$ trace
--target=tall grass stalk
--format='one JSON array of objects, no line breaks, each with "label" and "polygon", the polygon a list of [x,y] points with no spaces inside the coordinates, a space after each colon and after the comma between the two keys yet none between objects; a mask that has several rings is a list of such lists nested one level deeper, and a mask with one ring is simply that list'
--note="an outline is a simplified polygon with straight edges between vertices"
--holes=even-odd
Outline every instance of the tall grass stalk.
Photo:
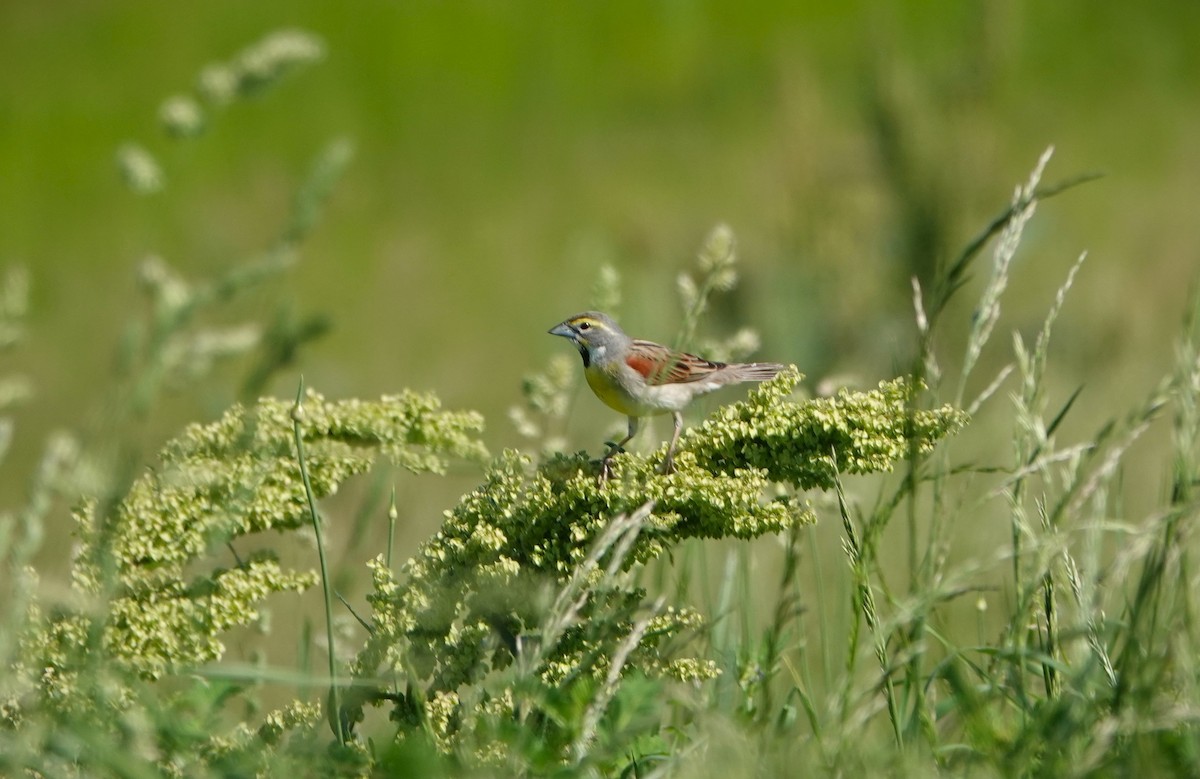
[{"label": "tall grass stalk", "polygon": [[[534,651],[528,652],[523,644],[518,644],[518,660],[522,675],[529,676],[544,662],[569,627],[580,624],[579,616],[594,589],[617,576],[626,562],[626,557],[649,516],[654,505],[645,504],[633,512],[614,517],[598,537],[585,559],[573,572],[568,582],[559,590],[540,627],[538,642]],[[608,558],[602,570],[600,564]]]},{"label": "tall grass stalk", "polygon": [[727,291],[737,283],[736,259],[736,242],[733,232],[728,225],[722,224],[714,228],[707,237],[698,255],[698,269],[701,275],[698,285],[688,273],[681,274],[678,279],[678,288],[684,308],[682,325],[673,343],[676,348],[683,350],[692,348],[698,326],[702,316],[708,307],[710,298],[717,291]]},{"label": "tall grass stalk", "polygon": [[[303,433],[305,418],[303,403],[304,395],[304,383],[301,377],[291,415],[297,460],[316,542],[324,608],[328,662],[328,673],[330,681],[329,704],[331,712],[340,713],[342,709],[338,675],[332,604],[333,598],[321,520],[316,504],[316,500],[312,487],[306,460]],[[339,744],[345,745],[347,736],[341,714],[330,717]]]},{"label": "tall grass stalk", "polygon": [[[905,741],[900,710],[892,677],[891,661],[888,650],[887,637],[882,630],[876,608],[867,559],[847,503],[840,477],[835,482],[839,512],[841,516],[845,533],[843,548],[851,568],[855,591],[854,599],[856,623],[859,618],[865,623],[871,635],[873,650],[880,667],[882,688],[896,747],[903,750]],[[850,655],[856,654],[852,643]]]},{"label": "tall grass stalk", "polygon": [[585,759],[595,738],[600,719],[615,696],[631,654],[639,645],[650,626],[651,621],[662,611],[666,600],[666,596],[659,596],[646,613],[635,621],[625,638],[621,641],[611,658],[608,672],[599,690],[588,704],[583,714],[577,738],[570,751],[577,765]]}]

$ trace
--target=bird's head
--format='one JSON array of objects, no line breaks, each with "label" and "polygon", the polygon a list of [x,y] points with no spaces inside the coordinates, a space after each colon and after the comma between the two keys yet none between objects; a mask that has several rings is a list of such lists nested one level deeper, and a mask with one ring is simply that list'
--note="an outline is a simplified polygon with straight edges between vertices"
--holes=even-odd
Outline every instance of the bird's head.
[{"label": "bird's head", "polygon": [[629,339],[613,319],[605,314],[598,312],[585,312],[569,318],[548,331],[550,334],[564,337],[575,343],[583,358],[585,367],[590,365],[593,359],[602,359],[606,356],[617,352]]}]

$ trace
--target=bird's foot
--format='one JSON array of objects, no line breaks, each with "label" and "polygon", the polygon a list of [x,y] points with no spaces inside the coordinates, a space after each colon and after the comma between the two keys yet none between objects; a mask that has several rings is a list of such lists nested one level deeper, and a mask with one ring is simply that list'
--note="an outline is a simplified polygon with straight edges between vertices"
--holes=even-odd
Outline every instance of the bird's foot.
[{"label": "bird's foot", "polygon": [[664,475],[668,475],[674,473],[676,469],[674,458],[674,451],[668,452],[663,462],[661,472]]},{"label": "bird's foot", "polygon": [[597,487],[602,487],[608,479],[612,476],[611,462],[612,456],[622,450],[612,449],[600,460],[600,465],[599,472],[597,476]]},{"label": "bird's foot", "polygon": [[625,453],[624,449],[620,444],[609,441],[606,441],[607,451],[600,461],[600,467],[597,479],[597,486],[602,487],[607,480],[612,476],[612,460],[616,455]]}]

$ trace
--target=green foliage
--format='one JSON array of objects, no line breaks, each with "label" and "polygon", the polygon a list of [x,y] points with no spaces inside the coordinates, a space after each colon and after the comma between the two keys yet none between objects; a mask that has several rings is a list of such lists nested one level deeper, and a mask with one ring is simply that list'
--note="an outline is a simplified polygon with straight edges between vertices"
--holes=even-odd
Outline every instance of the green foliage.
[{"label": "green foliage", "polygon": [[801,489],[833,489],[838,474],[861,474],[888,471],[914,451],[927,453],[944,437],[956,431],[968,421],[965,413],[948,405],[932,410],[914,410],[912,384],[904,379],[883,382],[872,392],[841,391],[838,396],[799,403],[781,402],[799,379],[793,369],[764,384],[748,401],[724,406],[688,435],[681,449],[692,452],[702,467],[719,473],[748,467],[762,469],[771,481],[784,482]]},{"label": "green foliage", "polygon": [[[292,439],[292,403],[265,398],[253,407],[236,406],[215,423],[192,425],[165,446],[157,466],[141,475],[108,516],[90,499],[77,513],[81,550],[74,567],[74,582],[80,602],[102,605],[100,612],[33,609],[22,648],[26,695],[5,714],[14,724],[23,718],[22,710],[71,712],[77,716],[106,716],[135,706],[139,680],[157,680],[221,660],[225,650],[221,637],[233,627],[257,621],[262,603],[272,593],[304,590],[316,580],[314,571],[286,570],[271,551],[260,551],[227,567],[213,565],[213,556],[238,541],[270,531],[292,532],[308,522],[308,508]],[[316,497],[331,496],[348,477],[368,470],[381,455],[413,473],[444,472],[450,458],[482,459],[487,453],[474,435],[483,423],[476,413],[442,411],[435,397],[408,392],[374,401],[329,401],[311,390],[305,399],[304,438],[311,486]],[[277,744],[282,733],[311,725],[319,718],[319,707],[298,703],[271,716],[255,731],[240,730],[197,744],[213,767]],[[106,696],[97,700],[93,684],[98,662],[108,680]],[[168,749],[169,759],[183,759],[187,750],[178,754]]]},{"label": "green foliage", "polygon": [[[619,454],[608,482],[597,484],[597,465],[584,454],[551,453],[539,464],[512,450],[490,464],[484,483],[447,512],[442,527],[396,575],[381,554],[368,565],[374,584],[368,640],[353,662],[351,684],[330,689],[328,716],[341,745],[328,755],[330,771],[353,773],[400,758],[392,749],[368,751],[354,733],[370,705],[389,703],[399,742],[455,756],[456,763],[520,772],[555,772],[567,766],[619,773],[663,758],[671,746],[652,700],[682,683],[696,687],[720,676],[720,665],[702,650],[709,623],[699,609],[653,597],[639,578],[647,563],[669,556],[687,539],[743,539],[796,531],[816,519],[800,490],[832,487],[839,473],[883,472],[961,428],[966,416],[950,407],[918,411],[912,381],[883,382],[876,390],[805,401],[791,397],[800,376],[793,367],[686,433],[672,474],[659,473],[661,455]],[[294,404],[268,398],[234,407],[213,423],[191,425],[123,490],[85,496],[75,513],[81,544],[72,579],[83,607],[30,608],[21,649],[23,688],[4,711],[12,727],[31,733],[39,724],[68,715],[87,721],[134,712],[194,712],[211,732],[174,735],[154,764],[179,775],[194,769],[259,773],[311,757],[319,709],[299,701],[266,716],[261,725],[222,729],[215,720],[237,690],[196,697],[194,688],[158,701],[150,685],[223,660],[227,631],[259,620],[262,601],[271,594],[303,591],[315,581],[314,571],[286,569],[268,548],[241,559],[234,542],[269,531],[294,533],[313,520],[315,502],[384,456],[413,473],[444,472],[450,457],[482,460],[478,415],[441,411],[435,398],[409,392],[377,401],[328,401],[312,391]],[[318,164],[277,247],[265,258],[208,283],[188,283],[157,259],[144,265],[142,277],[153,303],[151,320],[129,342],[121,396],[135,415],[149,408],[160,389],[206,376],[218,358],[247,351],[261,338],[252,327],[232,340],[192,329],[197,312],[291,264],[291,243],[308,231],[313,209],[344,159],[336,147]],[[700,283],[681,284],[689,341],[711,296],[735,284],[733,233],[722,227],[712,233],[699,257]],[[525,384],[530,413],[514,417],[533,434],[564,423],[575,367],[566,362]],[[745,332],[718,348],[732,353],[755,340]],[[613,298],[617,280],[601,274],[601,293]],[[257,376],[281,364],[267,353]],[[233,565],[215,564],[226,546],[233,554]],[[341,678],[331,657],[330,677]]]},{"label": "green foliage", "polygon": [[[1051,336],[1083,258],[1071,268],[1032,346],[1015,334],[1012,361],[968,407],[977,419],[991,412],[1009,375],[1020,380],[1003,435],[983,441],[989,466],[963,464],[960,449],[942,443],[965,427],[964,391],[1001,321],[1001,304],[1025,229],[1041,199],[1062,189],[1040,187],[1048,152],[1006,211],[916,298],[918,348],[911,375],[827,398],[797,398],[794,367],[686,430],[671,475],[658,472],[663,452],[619,454],[605,484],[587,454],[560,451],[578,366],[563,358],[525,383],[528,408],[512,415],[525,436],[541,440],[538,456],[508,450],[488,464],[482,482],[446,513],[439,531],[396,571],[381,553],[365,566],[373,584],[365,641],[352,660],[337,645],[326,591],[329,676],[230,666],[224,643],[231,629],[259,622],[270,595],[295,598],[316,580],[313,570],[284,566],[271,541],[314,527],[324,573],[324,534],[342,533],[315,505],[383,458],[414,474],[443,473],[453,460],[485,461],[478,414],[442,411],[435,397],[408,392],[374,401],[328,400],[311,391],[294,403],[268,398],[237,404],[214,422],[188,426],[145,467],[127,428],[151,412],[160,393],[207,379],[217,363],[258,353],[239,394],[249,398],[322,326],[313,320],[205,328],[202,313],[290,267],[350,149],[335,142],[318,159],[284,228],[265,255],[209,280],[193,281],[153,257],[141,267],[151,315],[128,331],[111,420],[99,446],[63,436],[51,441],[23,508],[0,518],[5,603],[0,649],[12,671],[0,684],[0,774],[48,776],[411,775],[590,776],[782,776],[804,771],[834,775],[1195,775],[1200,772],[1200,683],[1193,557],[1200,430],[1200,303],[1186,321],[1175,367],[1139,406],[1078,443],[1059,442],[1079,392],[1053,405]],[[196,93],[165,100],[159,117],[172,139],[199,137],[222,105],[257,93],[323,51],[311,35],[283,32],[202,73]],[[698,335],[703,313],[737,281],[734,234],[721,225],[705,240],[695,273],[679,277],[683,324],[677,343],[721,358],[753,347],[753,332],[712,344]],[[970,265],[992,237],[997,239],[989,275],[969,326],[952,402],[940,401],[944,372],[934,348]],[[47,516],[65,496],[79,528],[68,596],[34,598],[38,576],[29,568]],[[1163,417],[1171,419],[1166,500],[1139,516],[1122,505],[1122,466]],[[0,349],[20,337],[26,286],[18,274],[0,286]],[[754,623],[751,582],[763,560],[782,563],[767,626]],[[128,179],[142,192],[161,187],[165,178],[149,153],[130,145],[121,152]],[[958,543],[1000,524],[1012,540],[978,559],[959,556]],[[813,539],[818,515],[832,520],[845,559],[834,568]],[[264,712],[255,688],[296,683],[298,698]],[[722,540],[727,562],[718,577],[694,562],[714,544]],[[621,299],[615,272],[602,269],[595,295],[614,304]],[[965,638],[955,611],[972,595],[979,629]],[[0,412],[26,392],[19,378],[0,381]],[[747,541],[778,535],[782,544],[752,558]],[[710,602],[689,591],[691,573],[720,593]],[[867,499],[855,474],[877,474],[878,496]],[[894,551],[906,518],[908,560]],[[0,455],[8,443],[8,419],[0,421]]]},{"label": "green foliage", "polygon": [[[440,530],[402,569],[400,584],[378,558],[372,565],[374,587],[372,631],[354,666],[366,685],[381,676],[408,690],[396,701],[394,718],[429,727],[444,750],[456,745],[458,732],[478,727],[463,720],[490,713],[494,700],[514,697],[512,678],[464,712],[459,690],[486,685],[491,674],[522,666],[546,688],[585,683],[605,685],[622,642],[629,640],[648,593],[620,579],[620,573],[659,557],[689,538],[750,538],[792,530],[815,520],[811,510],[794,494],[763,498],[776,481],[804,488],[831,484],[837,468],[856,473],[887,471],[914,446],[923,451],[963,424],[964,416],[950,408],[909,414],[907,385],[902,381],[885,383],[875,391],[807,401],[787,399],[800,375],[792,368],[690,431],[680,447],[675,473],[658,473],[658,458],[626,453],[613,459],[613,478],[598,487],[596,466],[584,455],[557,455],[535,468],[516,452],[508,452],[490,467],[486,481],[449,512]],[[666,643],[702,630],[703,618],[691,609],[652,610],[645,630],[626,651],[624,673],[694,682],[716,676],[713,661],[692,655],[671,656]],[[555,632],[547,627],[548,594],[566,588],[594,556],[611,564],[606,575],[595,570],[571,617],[571,628]],[[600,542],[616,517],[639,517],[625,545]]]}]

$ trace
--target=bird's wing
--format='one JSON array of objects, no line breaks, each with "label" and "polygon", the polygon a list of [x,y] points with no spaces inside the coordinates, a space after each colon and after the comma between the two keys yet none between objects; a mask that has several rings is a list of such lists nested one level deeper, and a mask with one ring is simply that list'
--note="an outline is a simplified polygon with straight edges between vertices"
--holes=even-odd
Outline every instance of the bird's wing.
[{"label": "bird's wing", "polygon": [[688,353],[675,351],[657,343],[641,340],[633,340],[626,361],[628,365],[644,377],[648,384],[657,385],[700,381],[710,377],[715,372],[725,367],[724,363],[710,361]]}]

